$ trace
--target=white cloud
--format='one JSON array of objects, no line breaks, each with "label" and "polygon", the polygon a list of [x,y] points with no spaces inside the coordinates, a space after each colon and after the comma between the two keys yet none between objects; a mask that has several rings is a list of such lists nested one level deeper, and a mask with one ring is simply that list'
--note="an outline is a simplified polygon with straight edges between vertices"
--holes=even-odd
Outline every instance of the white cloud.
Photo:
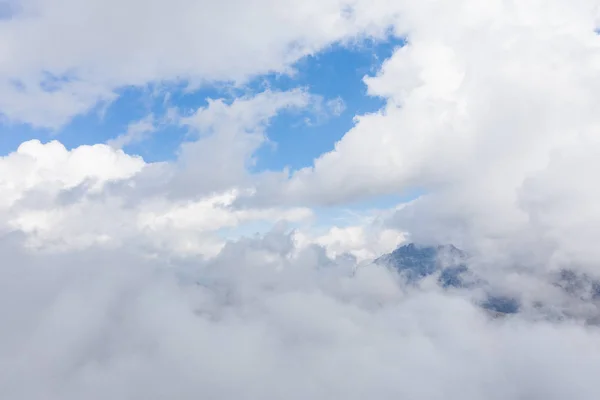
[{"label": "white cloud", "polygon": [[[493,251],[499,258],[511,253],[507,263],[520,263],[529,246],[540,268],[556,267],[578,261],[586,254],[586,263],[596,264],[597,254],[593,242],[600,223],[594,205],[600,201],[588,174],[600,168],[594,161],[600,137],[600,117],[596,110],[600,105],[600,36],[594,31],[598,25],[598,3],[593,1],[565,2],[561,1],[508,3],[497,1],[483,3],[467,0],[448,4],[442,1],[397,3],[402,16],[396,29],[407,34],[407,45],[399,49],[385,62],[377,75],[365,78],[370,94],[384,97],[388,104],[377,113],[357,117],[355,126],[335,146],[334,150],[319,157],[312,166],[295,172],[278,190],[271,181],[261,192],[263,201],[309,204],[339,204],[361,198],[389,193],[406,193],[417,188],[428,194],[398,213],[395,227],[410,232],[415,240],[451,242],[476,248],[488,255]],[[569,161],[559,161],[565,151],[579,156]]]},{"label": "white cloud", "polygon": [[62,190],[72,189],[85,183],[90,183],[93,189],[99,190],[107,182],[129,178],[142,170],[145,164],[141,158],[128,155],[120,151],[116,151],[105,145],[82,146],[69,151],[59,141],[54,141],[44,144],[37,140],[31,140],[20,145],[16,151],[6,156],[0,158],[0,187],[3,207],[8,207],[21,198],[29,191],[40,189],[50,191],[54,194]]},{"label": "white cloud", "polygon": [[326,249],[328,256],[332,258],[349,254],[356,258],[359,262],[366,261],[370,261],[381,255],[392,251],[404,241],[404,237],[402,233],[393,229],[384,229],[378,230],[372,229],[368,229],[364,226],[349,226],[343,227],[333,226],[323,234],[319,235],[315,235],[308,232],[298,231],[295,236],[296,243],[300,247],[316,244]]},{"label": "white cloud", "polygon": [[362,1],[328,0],[323,1],[285,2],[262,0],[252,3],[236,0],[228,0],[223,2],[180,0],[167,4],[158,0],[146,1],[135,0],[115,1],[36,0],[19,2],[20,11],[13,14],[10,19],[0,20],[0,93],[0,111],[12,120],[27,122],[39,126],[58,127],[75,115],[84,113],[101,101],[110,101],[116,97],[116,89],[125,86],[141,86],[155,82],[186,80],[194,85],[217,81],[233,81],[241,83],[253,76],[270,72],[287,72],[299,58],[316,52],[337,41],[350,39],[362,34],[382,35],[392,15],[374,3],[369,13],[351,11],[365,6]]},{"label": "white cloud", "polygon": [[355,258],[358,263],[370,262],[382,255],[394,250],[406,240],[406,233],[389,227],[387,221],[394,211],[386,209],[382,210],[373,209],[360,211],[345,210],[334,218],[324,218],[323,214],[315,217],[311,224],[298,227],[294,232],[294,242],[298,248],[316,245],[322,247],[330,258],[343,257],[350,255]]},{"label": "white cloud", "polygon": [[[189,113],[177,112],[170,115],[170,121],[190,129],[190,140],[181,145],[177,161],[173,163],[145,163],[141,157],[126,155],[113,141],[106,145],[83,146],[68,150],[57,141],[43,144],[36,140],[23,143],[18,150],[0,160],[3,193],[2,224],[3,231],[17,231],[25,234],[27,247],[38,250],[67,252],[97,246],[116,249],[125,243],[148,253],[164,252],[174,254],[215,256],[225,243],[221,230],[231,230],[258,223],[272,224],[281,221],[297,223],[311,219],[313,215],[310,209],[302,207],[241,208],[233,204],[240,194],[254,191],[250,170],[254,152],[268,140],[264,132],[271,118],[284,110],[300,110],[320,103],[323,98],[313,96],[303,90],[297,89],[285,92],[267,90],[254,96],[246,96],[227,103],[223,99],[210,100],[207,106]],[[130,125],[129,133],[116,139],[122,146],[137,135],[152,130],[159,121],[153,115]]]},{"label": "white cloud", "polygon": [[316,99],[301,88],[284,92],[267,90],[254,96],[247,96],[235,99],[230,105],[222,99],[210,100],[208,105],[195,111],[191,115],[181,116],[177,119],[180,125],[188,127],[197,139],[181,144],[177,162],[178,169],[176,175],[170,184],[170,190],[189,196],[190,192],[194,193],[226,190],[236,186],[252,187],[254,183],[250,179],[249,169],[255,163],[254,152],[268,141],[264,131],[272,118],[279,112],[309,108]]},{"label": "white cloud", "polygon": [[[171,199],[171,180],[163,181],[154,193],[143,194],[136,200],[136,188],[146,172],[159,165],[146,163],[139,157],[127,155],[122,151],[106,145],[82,146],[69,150],[56,141],[43,144],[36,140],[23,143],[15,152],[0,159],[0,192],[3,198],[0,204],[1,232],[19,231],[25,235],[27,246],[33,249],[66,252],[97,246],[119,248],[126,243],[148,253],[161,252],[213,256],[224,246],[224,238],[218,235],[219,229],[239,227],[255,221],[266,221],[273,223],[280,221],[298,222],[312,217],[311,210],[304,208],[273,207],[265,209],[239,209],[231,206],[241,191],[234,186],[239,182],[232,181],[219,192],[191,191],[192,195]],[[223,129],[210,134],[253,134]],[[204,168],[209,168],[214,178],[219,179],[209,160],[205,160]]]},{"label": "white cloud", "polygon": [[137,121],[129,123],[126,132],[107,142],[108,145],[115,148],[122,148],[126,146],[144,141],[149,135],[157,130],[157,122],[155,117],[152,113]]},{"label": "white cloud", "polygon": [[[464,9],[471,9],[475,1],[464,1],[436,11],[433,5],[406,5],[408,44],[386,61],[378,75],[365,80],[371,94],[388,98],[388,106],[379,113],[358,117],[356,127],[346,134],[333,151],[316,159],[314,169],[299,171],[290,184],[290,192],[301,191],[307,185],[329,197],[336,191],[336,200],[342,201],[359,193],[384,192],[391,186],[393,190],[417,183],[424,185],[443,183],[450,179],[479,180],[487,173],[507,176],[502,179],[522,179],[522,174],[543,167],[551,150],[564,144],[594,139],[598,118],[594,111],[597,101],[597,58],[600,53],[600,39],[594,31],[594,16],[584,1],[564,7],[565,11],[555,10],[564,2],[552,2],[551,12],[535,8],[529,1],[512,9],[495,2],[474,9],[460,19]],[[558,23],[564,29],[555,29]]]},{"label": "white cloud", "polygon": [[450,294],[404,288],[384,269],[361,268],[327,259],[313,247],[297,252],[287,236],[276,233],[229,244],[213,262],[192,264],[171,263],[167,269],[161,261],[141,260],[122,250],[26,258],[2,239],[3,253],[0,312],[7,326],[0,333],[0,387],[5,396],[16,399],[140,399],[216,397],[221,399],[260,398],[364,399],[367,395],[385,399],[404,397],[427,399],[474,399],[562,398],[595,399],[600,364],[597,357],[598,331],[569,323],[534,322],[524,316],[493,321],[466,300]]}]

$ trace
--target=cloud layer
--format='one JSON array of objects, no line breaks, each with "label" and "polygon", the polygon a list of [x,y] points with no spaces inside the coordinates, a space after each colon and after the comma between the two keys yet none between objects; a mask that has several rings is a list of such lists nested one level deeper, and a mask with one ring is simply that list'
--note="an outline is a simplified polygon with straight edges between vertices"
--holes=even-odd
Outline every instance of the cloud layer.
[{"label": "cloud layer", "polygon": [[596,395],[596,376],[600,372],[598,331],[573,323],[536,322],[523,316],[495,321],[462,297],[429,289],[406,288],[387,269],[372,267],[355,268],[347,259],[330,260],[316,247],[296,252],[289,236],[276,232],[259,239],[245,239],[228,245],[216,259],[204,264],[166,266],[163,262],[143,261],[125,252],[91,252],[41,257],[4,252],[1,312],[8,329],[2,330],[0,343],[3,396],[15,399],[132,399],[191,398],[254,399],[345,397],[349,399],[415,397],[426,399],[471,399],[566,398],[594,399]]}]

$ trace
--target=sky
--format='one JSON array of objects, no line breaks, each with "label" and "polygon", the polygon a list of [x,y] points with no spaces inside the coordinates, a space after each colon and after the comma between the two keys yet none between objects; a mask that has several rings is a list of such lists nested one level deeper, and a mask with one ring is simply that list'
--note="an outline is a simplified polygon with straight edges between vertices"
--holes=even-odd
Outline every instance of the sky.
[{"label": "sky", "polygon": [[[566,268],[590,279],[600,279],[600,190],[594,175],[600,168],[600,2],[596,0],[303,0],[171,0],[0,0],[0,301],[0,397],[19,400],[122,399],[398,399],[596,399],[600,359],[600,330],[586,322],[600,315],[600,305],[583,293],[567,296],[548,280]],[[411,241],[423,245],[453,244],[469,254],[469,267],[496,287],[520,299],[523,309],[512,317],[493,319],[476,305],[477,290],[444,290],[429,280],[410,286],[391,270],[371,264],[375,258]]]}]

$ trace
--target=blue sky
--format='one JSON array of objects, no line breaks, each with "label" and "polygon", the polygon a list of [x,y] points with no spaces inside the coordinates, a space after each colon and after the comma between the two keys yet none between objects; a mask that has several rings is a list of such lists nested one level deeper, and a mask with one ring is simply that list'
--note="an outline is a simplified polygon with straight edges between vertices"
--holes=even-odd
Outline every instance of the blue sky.
[{"label": "blue sky", "polygon": [[257,155],[258,160],[257,169],[281,169],[287,166],[294,170],[309,165],[314,158],[327,151],[333,149],[333,144],[337,141],[353,126],[353,116],[376,111],[383,106],[384,101],[379,98],[368,96],[362,79],[366,75],[374,75],[384,60],[388,58],[396,47],[403,43],[397,38],[384,42],[367,42],[360,46],[351,48],[336,46],[327,51],[304,59],[297,66],[298,74],[292,78],[285,76],[270,78],[271,85],[284,89],[290,89],[296,86],[307,86],[310,92],[328,98],[340,98],[346,107],[340,116],[324,119],[308,126],[301,121],[291,121],[289,114],[283,113],[274,118],[267,133],[270,139],[278,144],[276,150],[268,146],[262,148]]},{"label": "blue sky", "polygon": [[[299,87],[305,88],[312,94],[322,96],[325,100],[340,99],[344,106],[340,115],[319,116],[304,112],[282,112],[273,118],[266,132],[271,143],[260,148],[255,156],[257,161],[253,171],[278,170],[288,166],[293,170],[310,165],[317,156],[332,149],[335,143],[353,126],[353,116],[376,111],[385,103],[381,98],[367,96],[363,76],[374,75],[384,60],[390,56],[395,48],[402,45],[402,40],[394,38],[384,41],[367,40],[355,45],[346,46],[334,45],[324,51],[301,59],[294,67],[296,71],[293,75],[274,74],[259,76],[241,88],[234,90],[228,85],[209,85],[192,92],[185,91],[185,85],[152,86],[141,89],[136,87],[120,89],[118,99],[107,105],[98,105],[89,113],[75,117],[70,123],[56,131],[32,128],[23,124],[6,124],[3,128],[5,134],[0,136],[0,154],[8,154],[25,140],[36,138],[43,142],[57,138],[69,149],[80,145],[105,142],[125,132],[129,123],[139,120],[151,113],[159,117],[164,114],[168,106],[186,110],[206,106],[208,98],[223,98],[230,101],[241,94],[257,93],[268,87],[274,90],[287,90]],[[147,162],[174,160],[179,144],[186,139],[186,130],[175,125],[164,124],[146,140],[125,147],[128,153],[141,155]],[[164,100],[168,92],[168,105]]]},{"label": "blue sky", "polygon": [[[267,170],[280,171],[286,167],[293,171],[311,165],[318,156],[333,149],[335,144],[353,125],[354,116],[378,111],[385,103],[384,99],[367,95],[363,77],[375,75],[384,61],[390,57],[395,49],[404,44],[403,40],[391,36],[386,40],[367,39],[352,45],[335,44],[323,51],[303,58],[294,65],[295,74],[271,74],[258,76],[243,86],[235,89],[226,84],[212,84],[191,92],[186,89],[185,84],[154,85],[143,88],[131,87],[120,89],[116,100],[109,104],[100,104],[87,114],[77,116],[65,126],[55,131],[33,128],[24,124],[4,125],[5,134],[0,136],[0,154],[7,154],[13,151],[24,141],[36,138],[43,142],[56,139],[69,149],[88,144],[104,143],[126,132],[128,125],[153,113],[158,118],[164,116],[170,106],[182,110],[193,110],[207,105],[207,99],[224,98],[228,103],[243,95],[258,94],[267,88],[283,91],[301,87],[314,95],[320,96],[325,100],[340,99],[344,110],[338,115],[316,115],[311,111],[281,111],[271,120],[266,132],[269,142],[255,152],[256,164],[249,168],[256,173]],[[318,228],[353,225],[366,214],[391,207],[416,197],[414,193],[404,194],[391,194],[347,203],[342,207],[318,206],[313,209]],[[141,155],[146,162],[174,160],[180,144],[188,139],[186,129],[173,124],[160,124],[159,129],[140,142],[125,146],[124,150],[129,154]],[[269,230],[270,222],[256,222],[221,231],[226,237]]]}]

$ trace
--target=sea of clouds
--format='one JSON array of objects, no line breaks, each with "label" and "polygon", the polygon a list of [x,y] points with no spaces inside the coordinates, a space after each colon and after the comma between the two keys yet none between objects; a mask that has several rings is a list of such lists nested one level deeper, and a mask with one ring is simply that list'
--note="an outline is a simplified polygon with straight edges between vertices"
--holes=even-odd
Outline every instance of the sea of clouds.
[{"label": "sea of clouds", "polygon": [[0,333],[0,394],[9,399],[193,399],[200,398],[239,399],[368,398],[475,399],[594,399],[597,395],[597,377],[600,372],[600,330],[577,319],[553,321],[525,313],[496,319],[472,303],[466,294],[448,293],[432,286],[408,287],[390,269],[360,265],[347,258],[329,259],[320,246],[295,249],[291,236],[276,230],[263,237],[229,243],[216,258],[204,263],[145,260],[126,251],[88,251],[51,256],[37,256],[13,250],[16,238],[4,237],[0,307],[3,323]]}]

